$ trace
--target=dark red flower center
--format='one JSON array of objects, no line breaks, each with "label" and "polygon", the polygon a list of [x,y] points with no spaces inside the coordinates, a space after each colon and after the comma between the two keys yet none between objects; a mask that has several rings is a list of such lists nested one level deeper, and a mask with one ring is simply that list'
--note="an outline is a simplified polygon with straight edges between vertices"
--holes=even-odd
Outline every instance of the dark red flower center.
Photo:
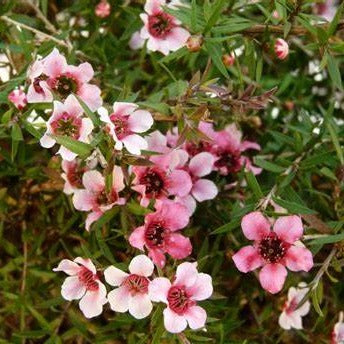
[{"label": "dark red flower center", "polygon": [[97,204],[101,206],[111,204],[117,201],[118,200],[118,196],[116,192],[117,191],[112,190],[109,194],[105,189],[100,192],[99,193],[97,197]]},{"label": "dark red flower center", "polygon": [[211,143],[205,141],[201,141],[197,143],[190,142],[186,143],[186,151],[192,156],[194,156],[202,152],[207,151],[207,152],[211,150]]},{"label": "dark red flower center", "polygon": [[121,286],[125,286],[128,289],[132,296],[133,295],[140,294],[144,294],[148,293],[148,289],[149,281],[146,277],[134,274],[130,274],[124,281]]},{"label": "dark red flower center", "polygon": [[83,283],[88,291],[97,291],[99,288],[99,286],[97,282],[98,278],[98,276],[88,269],[87,268],[83,266],[79,272],[78,275],[79,281]]},{"label": "dark red flower center", "polygon": [[51,123],[51,126],[56,134],[61,135],[69,136],[75,138],[73,139],[78,139],[80,134],[81,122],[82,122],[81,118],[76,117],[72,116],[66,112],[64,112],[58,119]]},{"label": "dark red flower center", "polygon": [[220,169],[225,168],[229,174],[231,172],[237,173],[236,172],[240,171],[241,167],[240,158],[240,154],[238,153],[234,153],[227,150],[217,152],[219,159],[214,163],[215,167],[216,167]]},{"label": "dark red flower center", "polygon": [[160,248],[164,246],[165,236],[166,238],[167,231],[164,227],[164,224],[161,222],[156,222],[148,225],[145,232],[145,239],[146,243],[149,248]]},{"label": "dark red flower center", "polygon": [[191,306],[195,305],[195,301],[191,300],[184,286],[173,286],[169,289],[167,299],[169,307],[171,310],[180,315],[183,315]]},{"label": "dark red flower center", "polygon": [[70,168],[67,173],[67,178],[70,184],[74,187],[78,188],[82,188],[82,177],[86,169],[77,165],[76,165],[72,167],[74,168]]},{"label": "dark red flower center", "polygon": [[174,21],[172,16],[162,11],[156,14],[148,16],[148,30],[150,34],[154,37],[159,38],[165,38],[168,33],[175,27]]},{"label": "dark red flower center", "polygon": [[40,82],[43,81],[47,80],[49,78],[46,75],[42,74],[41,75],[35,78],[33,82],[33,86],[36,92],[42,94],[44,93],[44,91],[42,87],[40,86]]},{"label": "dark red flower center", "polygon": [[258,247],[258,251],[261,257],[266,261],[270,263],[278,263],[285,255],[289,247],[289,245],[285,242],[279,239],[277,235],[273,232],[272,232],[260,241]]},{"label": "dark red flower center", "polygon": [[60,75],[56,80],[54,88],[58,93],[61,97],[65,98],[72,93],[76,93],[78,88],[78,85],[76,80],[72,77],[68,75]]},{"label": "dark red flower center", "polygon": [[114,114],[111,114],[110,116],[110,120],[111,120],[115,127],[115,132],[118,139],[121,139],[130,134],[130,132],[128,124],[128,120],[129,116],[122,116]]},{"label": "dark red flower center", "polygon": [[148,169],[147,171],[141,179],[139,184],[142,184],[146,186],[146,190],[145,191],[147,195],[156,196],[158,196],[163,192],[165,185],[163,172],[157,171],[152,169]]}]

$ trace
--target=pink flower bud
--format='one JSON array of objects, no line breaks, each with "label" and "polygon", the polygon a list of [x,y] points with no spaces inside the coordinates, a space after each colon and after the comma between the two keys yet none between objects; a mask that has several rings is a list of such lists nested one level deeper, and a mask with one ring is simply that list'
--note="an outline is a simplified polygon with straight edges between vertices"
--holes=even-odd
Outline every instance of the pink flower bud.
[{"label": "pink flower bud", "polygon": [[272,14],[272,17],[276,19],[280,19],[280,18],[279,14],[277,10],[274,10]]},{"label": "pink flower bud", "polygon": [[186,46],[190,52],[196,52],[200,51],[200,50],[202,46],[203,41],[203,37],[200,35],[193,35],[195,36],[190,36],[186,42]]},{"label": "pink flower bud", "polygon": [[16,89],[12,91],[11,91],[8,96],[8,100],[13,103],[15,107],[19,110],[22,110],[27,104],[27,99],[26,95],[24,91],[20,89]]},{"label": "pink flower bud", "polygon": [[104,2],[103,0],[97,4],[95,10],[96,17],[97,16],[101,18],[104,18],[110,15],[111,10],[111,6],[110,5],[106,0]]},{"label": "pink flower bud", "polygon": [[231,54],[226,54],[222,56],[222,59],[223,63],[226,67],[230,67],[234,65],[235,61],[235,56],[232,52]]},{"label": "pink flower bud", "polygon": [[280,38],[278,38],[275,43],[274,49],[276,54],[277,58],[282,60],[286,58],[288,56],[289,52],[289,48],[288,43],[284,40]]}]

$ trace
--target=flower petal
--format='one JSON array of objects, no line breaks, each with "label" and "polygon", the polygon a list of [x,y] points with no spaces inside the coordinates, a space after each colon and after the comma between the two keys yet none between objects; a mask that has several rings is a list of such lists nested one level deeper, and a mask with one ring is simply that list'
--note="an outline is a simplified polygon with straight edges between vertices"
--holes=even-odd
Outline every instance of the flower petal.
[{"label": "flower petal", "polygon": [[93,170],[92,171],[88,171],[84,173],[82,180],[83,184],[86,189],[91,191],[94,192],[99,192],[103,190],[105,186],[105,182],[104,178],[100,172]]},{"label": "flower petal", "polygon": [[129,274],[119,269],[114,266],[110,266],[104,270],[104,275],[106,282],[112,286],[120,286]]},{"label": "flower petal", "polygon": [[175,280],[173,284],[174,285],[181,285],[187,287],[191,287],[196,283],[198,276],[197,263],[184,262],[177,267]]},{"label": "flower petal", "polygon": [[173,258],[178,259],[183,259],[190,255],[192,251],[192,246],[189,238],[186,237],[181,234],[177,233],[171,233],[166,239],[166,249],[167,253],[171,255]]},{"label": "flower petal", "polygon": [[167,308],[163,311],[164,319],[164,325],[166,330],[171,333],[179,333],[185,330],[187,326],[187,321],[185,317],[181,316],[174,312],[169,308]]},{"label": "flower petal", "polygon": [[75,190],[73,197],[73,204],[76,209],[82,211],[90,211],[93,207],[95,202],[94,197],[95,196],[91,194],[86,190]]},{"label": "flower petal", "polygon": [[121,116],[125,116],[129,115],[135,111],[137,108],[139,106],[133,103],[125,102],[115,102],[113,105],[113,109],[114,113]]},{"label": "flower petal", "polygon": [[78,257],[74,259],[74,263],[75,262],[81,265],[82,265],[92,272],[94,274],[96,274],[96,268],[92,261],[89,258],[85,259],[81,257]]},{"label": "flower petal", "polygon": [[145,227],[143,226],[139,226],[141,227],[137,227],[131,234],[129,238],[129,241],[130,245],[143,251],[144,249],[145,240],[144,237]]},{"label": "flower petal", "polygon": [[146,150],[148,147],[148,145],[144,138],[136,134],[132,134],[127,136],[121,140],[128,151],[130,153],[134,155],[139,155],[141,154],[141,150]]},{"label": "flower petal", "polygon": [[193,300],[200,301],[207,299],[212,295],[213,291],[212,278],[210,275],[203,273],[198,273],[197,278],[193,286],[188,289],[188,292],[190,292],[192,301]]},{"label": "flower petal", "polygon": [[79,272],[80,268],[80,266],[76,263],[72,261],[67,259],[63,259],[56,268],[53,269],[53,271],[62,271],[69,275],[75,275]]},{"label": "flower petal", "polygon": [[73,300],[77,300],[81,298],[85,293],[86,292],[86,288],[84,284],[83,283],[79,281],[79,277],[77,276],[70,276],[72,277],[67,277],[62,285],[61,290],[61,294],[64,299],[69,301]]},{"label": "flower petal", "polygon": [[79,305],[80,310],[81,310],[86,318],[91,318],[99,315],[102,313],[104,304],[107,303],[106,294],[106,289],[104,285],[102,283],[98,282],[99,288],[97,291],[87,291],[84,297],[80,300]]},{"label": "flower petal", "polygon": [[124,312],[128,311],[129,307],[130,294],[126,287],[122,286],[114,289],[108,293],[107,298],[110,304],[110,307],[113,311],[118,312],[124,313]]},{"label": "flower petal", "polygon": [[202,202],[202,201],[214,199],[217,195],[218,194],[218,190],[214,182],[207,179],[198,179],[194,184],[191,191],[192,194],[198,202]]},{"label": "flower petal", "polygon": [[262,287],[269,292],[273,294],[277,293],[282,290],[285,280],[287,276],[287,271],[285,267],[283,265],[279,264],[266,264],[261,270],[259,274],[259,279]]},{"label": "flower petal", "polygon": [[135,110],[129,117],[128,122],[130,130],[137,133],[141,133],[145,132],[149,129],[150,129],[154,122],[151,113],[145,110]]},{"label": "flower petal", "polygon": [[293,243],[302,237],[303,233],[303,227],[302,222],[300,217],[295,215],[291,215],[293,216],[283,216],[277,219],[273,227],[273,231],[277,234],[280,239],[287,242],[292,244]]},{"label": "flower petal", "polygon": [[183,197],[187,195],[190,191],[192,187],[192,183],[190,175],[186,172],[182,170],[173,170],[169,176],[169,183],[168,190],[170,194],[180,196],[178,197]]},{"label": "flower petal", "polygon": [[130,273],[135,274],[142,276],[148,277],[151,276],[154,270],[154,265],[150,258],[145,255],[142,254],[137,256],[132,259],[129,265],[129,269]]},{"label": "flower petal", "polygon": [[239,271],[246,273],[250,271],[252,271],[263,265],[264,262],[257,251],[257,249],[252,246],[245,246],[232,256],[232,258],[235,264]]},{"label": "flower petal", "polygon": [[215,159],[213,155],[207,152],[203,152],[196,155],[190,160],[189,164],[189,168],[192,174],[199,177],[202,177],[211,173],[214,163]]},{"label": "flower petal", "polygon": [[158,277],[151,281],[148,287],[148,292],[150,299],[154,302],[163,302],[167,304],[168,303],[167,298],[168,292],[171,287],[171,283],[167,278],[163,277]]},{"label": "flower petal", "polygon": [[191,329],[196,330],[204,327],[206,322],[207,317],[207,313],[206,312],[202,307],[198,306],[191,306],[185,314],[185,317]]},{"label": "flower petal", "polygon": [[153,307],[152,303],[148,294],[138,294],[131,297],[130,296],[129,303],[129,312],[134,318],[138,319],[142,319],[148,316],[151,312]]},{"label": "flower petal", "polygon": [[296,246],[291,246],[288,250],[285,257],[286,265],[290,271],[306,271],[308,272],[313,266],[313,259],[311,251],[304,247]]},{"label": "flower petal", "polygon": [[190,214],[188,210],[184,205],[168,200],[164,200],[157,204],[158,209],[157,216],[164,220],[166,226],[169,230],[174,231],[184,228],[189,222]]},{"label": "flower petal", "polygon": [[94,112],[95,111],[101,106],[103,102],[101,97],[101,93],[100,89],[96,85],[92,85],[87,83],[84,83],[80,88],[77,93],[79,96],[86,104],[90,109],[90,110]]},{"label": "flower petal", "polygon": [[118,192],[122,191],[125,187],[124,181],[124,177],[122,169],[120,166],[114,166],[113,171],[113,175],[112,173],[113,179],[113,185],[114,189]]},{"label": "flower petal", "polygon": [[241,226],[244,234],[247,239],[252,240],[259,240],[270,233],[270,225],[269,221],[265,218],[261,212],[255,211],[257,212],[252,212],[246,215],[242,218]]}]

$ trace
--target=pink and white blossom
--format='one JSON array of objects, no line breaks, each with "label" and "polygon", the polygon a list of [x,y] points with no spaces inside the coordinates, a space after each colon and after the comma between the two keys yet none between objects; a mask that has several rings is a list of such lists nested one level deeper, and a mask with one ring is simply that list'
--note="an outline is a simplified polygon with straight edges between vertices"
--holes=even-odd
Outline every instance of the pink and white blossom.
[{"label": "pink and white blossom", "polygon": [[183,259],[190,255],[192,250],[192,246],[190,240],[177,232],[188,225],[190,213],[184,205],[168,200],[157,202],[156,211],[145,216],[144,225],[136,228],[129,237],[129,241],[132,246],[143,251],[146,246],[149,256],[158,267],[164,267],[166,262],[165,253],[167,253],[175,259]]},{"label": "pink and white blossom", "polygon": [[95,15],[101,18],[105,18],[110,15],[111,11],[111,6],[106,0],[102,0],[96,5],[95,10]]},{"label": "pink and white blossom", "polygon": [[335,325],[332,332],[331,339],[331,344],[343,344],[344,342],[344,321],[343,323],[344,313],[342,312],[340,312],[339,316],[339,320]]},{"label": "pink and white blossom", "polygon": [[90,318],[95,317],[101,314],[103,310],[103,305],[107,303],[106,293],[107,294],[105,286],[99,279],[96,268],[90,259],[86,259],[78,257],[72,261],[64,258],[53,271],[63,271],[70,277],[67,277],[62,285],[61,292],[63,298],[69,301],[74,300],[80,300],[79,306],[85,317]]},{"label": "pink and white blossom", "polygon": [[336,13],[338,5],[337,5],[335,0],[323,0],[320,2],[314,3],[314,9],[316,14],[321,17],[330,22],[332,21]]},{"label": "pink and white blossom", "polygon": [[275,53],[278,59],[283,60],[289,55],[289,46],[287,42],[283,39],[282,38],[278,38],[275,43],[275,45],[274,47]]},{"label": "pink and white blossom", "polygon": [[150,281],[148,278],[153,274],[154,268],[153,262],[145,255],[138,255],[132,259],[129,265],[129,274],[113,266],[108,267],[104,272],[106,282],[116,288],[109,292],[107,297],[111,308],[113,311],[123,313],[129,311],[130,314],[137,319],[141,319],[147,317],[151,312],[153,307],[148,291]]},{"label": "pink and white blossom", "polygon": [[279,317],[279,324],[283,329],[288,330],[293,329],[291,328],[298,329],[302,329],[302,317],[308,314],[310,310],[310,303],[307,299],[300,307],[299,305],[308,292],[310,288],[307,288],[305,283],[301,282],[296,288],[294,287],[289,288],[288,294],[288,298],[283,307],[283,310]]},{"label": "pink and white blossom", "polygon": [[100,218],[103,214],[103,213],[117,205],[122,205],[126,202],[124,198],[119,197],[119,192],[125,188],[122,169],[118,166],[114,166],[112,174],[112,187],[108,192],[106,188],[105,179],[101,173],[95,170],[85,172],[82,178],[82,182],[84,189],[79,189],[74,191],[73,202],[74,206],[77,210],[90,212],[87,217],[85,226],[87,231],[89,231],[91,224]]},{"label": "pink and white blossom", "polygon": [[20,89],[15,89],[9,93],[8,98],[9,101],[13,103],[14,106],[19,110],[23,110],[27,104],[27,97],[24,91],[23,90],[19,88]]},{"label": "pink and white blossom", "polygon": [[144,8],[145,12],[140,15],[142,22],[143,20],[144,25],[140,31],[135,33],[130,40],[129,44],[132,49],[137,49],[142,47],[145,41],[147,41],[147,49],[151,51],[159,51],[165,55],[168,55],[171,51],[175,51],[184,46],[191,34],[185,29],[180,26],[180,21],[163,10],[163,6],[172,6],[168,4],[167,5],[165,0],[147,0]]},{"label": "pink and white blossom", "polygon": [[[56,141],[53,137],[53,135],[60,135],[67,136],[81,142],[89,142],[89,137],[94,127],[92,121],[88,118],[83,117],[83,110],[76,98],[72,95],[67,97],[64,103],[58,101],[54,101],[54,110],[46,125],[47,129],[40,141],[41,146],[45,148],[50,148],[55,145]],[[69,150],[63,146],[61,146],[58,152],[64,160],[71,161],[76,158],[77,154]]]},{"label": "pink and white blossom", "polygon": [[197,263],[190,263],[186,262],[181,264],[177,268],[175,278],[172,283],[167,278],[161,277],[156,278],[149,284],[149,294],[152,301],[165,303],[168,306],[163,310],[164,320],[164,325],[167,331],[174,333],[179,333],[185,330],[188,324],[192,330],[202,329],[205,325],[207,316],[205,309],[197,305],[197,302],[207,299],[211,296],[213,292],[212,279],[210,275],[203,273],[199,273],[197,269]]},{"label": "pink and white blossom", "polygon": [[113,112],[109,115],[108,111],[103,107],[98,110],[101,121],[105,122],[108,131],[115,141],[115,150],[122,150],[123,146],[132,154],[136,155],[140,155],[142,150],[146,150],[148,146],[147,141],[141,136],[137,134],[143,133],[150,129],[154,122],[151,113],[145,110],[138,109],[138,105],[133,103],[115,102],[113,105]]},{"label": "pink and white blossom", "polygon": [[255,241],[253,245],[241,248],[232,258],[237,268],[242,272],[246,273],[262,267],[259,274],[260,285],[269,292],[274,294],[279,292],[283,287],[287,274],[287,268],[292,271],[304,271],[308,272],[313,266],[313,260],[312,253],[306,248],[297,242],[303,236],[303,225],[300,217],[295,215],[279,217],[275,222],[271,231],[271,225],[268,219],[264,217],[261,212],[256,211],[245,215],[242,220],[241,225],[244,234],[247,239]]}]

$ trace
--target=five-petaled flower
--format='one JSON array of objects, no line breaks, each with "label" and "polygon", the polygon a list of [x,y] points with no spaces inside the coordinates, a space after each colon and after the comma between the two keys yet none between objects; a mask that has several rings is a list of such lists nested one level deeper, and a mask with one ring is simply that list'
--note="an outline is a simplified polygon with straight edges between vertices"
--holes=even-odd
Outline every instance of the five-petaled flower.
[{"label": "five-petaled flower", "polygon": [[309,271],[313,266],[313,260],[312,253],[297,241],[303,236],[303,225],[300,217],[294,215],[281,217],[276,220],[273,226],[273,231],[270,230],[270,221],[260,212],[256,211],[245,215],[242,220],[241,225],[244,234],[247,239],[254,241],[254,245],[243,247],[232,257],[237,268],[242,272],[246,273],[261,267],[262,268],[259,274],[259,279],[262,287],[270,293],[277,293],[282,289],[287,275],[286,267],[292,271]]},{"label": "five-petaled flower", "polygon": [[197,305],[197,301],[201,301],[209,298],[213,292],[212,279],[210,275],[203,273],[199,273],[197,269],[197,263],[184,262],[177,267],[175,279],[172,284],[167,278],[161,277],[156,278],[149,284],[149,294],[152,301],[159,302],[164,302],[167,306],[163,313],[164,317],[164,325],[167,331],[174,333],[179,333],[185,330],[188,324],[190,328],[196,330],[204,327],[206,322],[207,315],[205,310],[201,307]]},{"label": "five-petaled flower", "polygon": [[113,266],[108,267],[104,272],[106,282],[111,285],[117,287],[108,293],[107,297],[111,308],[114,311],[123,313],[129,311],[130,314],[137,319],[141,319],[146,317],[151,313],[153,306],[150,298],[148,294],[148,289],[150,282],[149,277],[153,274],[154,266],[153,262],[145,255],[138,255],[132,259],[129,265],[129,274]]},{"label": "five-petaled flower", "polygon": [[107,292],[104,284],[99,279],[96,268],[90,259],[85,259],[78,257],[72,261],[64,258],[53,271],[63,271],[70,277],[67,277],[62,285],[61,292],[63,298],[67,300],[80,300],[79,305],[80,309],[87,318],[91,318],[100,315],[103,309],[103,305],[107,303],[106,294]]}]

